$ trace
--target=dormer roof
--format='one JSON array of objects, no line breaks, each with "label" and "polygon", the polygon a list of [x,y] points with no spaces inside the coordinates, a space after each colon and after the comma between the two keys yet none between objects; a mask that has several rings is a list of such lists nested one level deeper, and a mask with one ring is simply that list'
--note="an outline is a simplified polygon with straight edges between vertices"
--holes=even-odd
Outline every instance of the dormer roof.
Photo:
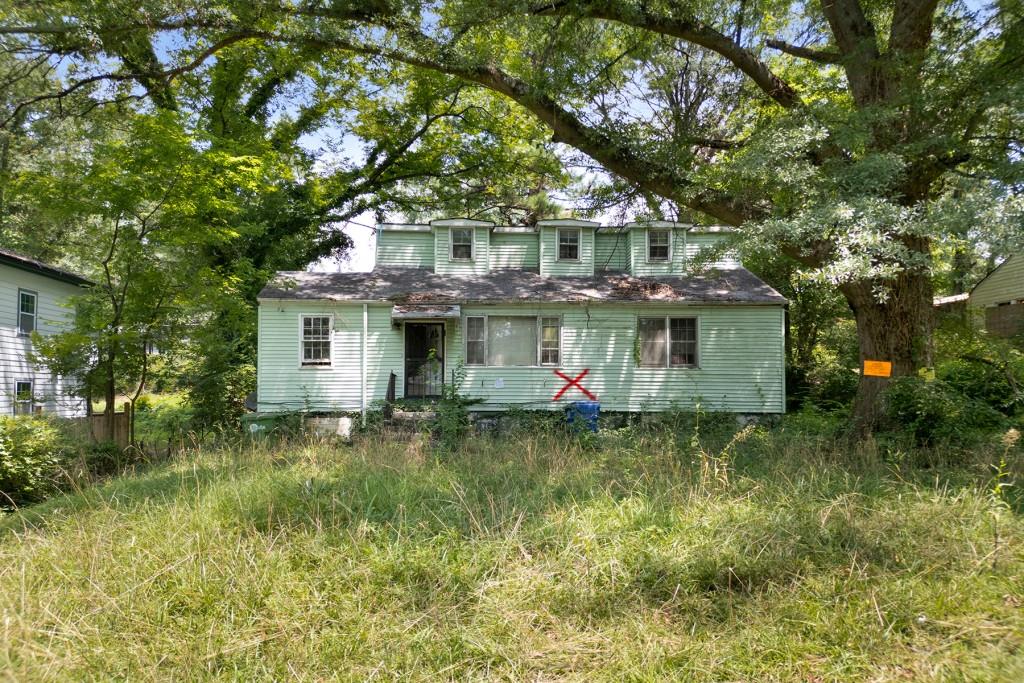
[{"label": "dormer roof", "polygon": [[602,225],[597,221],[593,221],[574,219],[545,219],[537,221],[537,227],[568,227],[591,228],[598,228]]},{"label": "dormer roof", "polygon": [[430,226],[441,227],[491,227],[495,224],[491,221],[479,220],[466,218],[450,218],[446,219],[438,219],[430,221]]}]

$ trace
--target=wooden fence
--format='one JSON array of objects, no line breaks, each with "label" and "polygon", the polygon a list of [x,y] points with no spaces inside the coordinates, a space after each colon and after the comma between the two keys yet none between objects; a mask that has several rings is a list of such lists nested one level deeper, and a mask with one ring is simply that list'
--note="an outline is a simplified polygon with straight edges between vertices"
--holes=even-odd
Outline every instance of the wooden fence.
[{"label": "wooden fence", "polygon": [[[104,414],[94,414],[80,418],[76,418],[72,421],[77,425],[76,432],[81,439],[90,439],[94,442],[104,442],[108,440],[107,432],[108,416]],[[121,448],[127,448],[130,444],[130,413],[127,410],[113,414],[114,432],[113,441]]]}]

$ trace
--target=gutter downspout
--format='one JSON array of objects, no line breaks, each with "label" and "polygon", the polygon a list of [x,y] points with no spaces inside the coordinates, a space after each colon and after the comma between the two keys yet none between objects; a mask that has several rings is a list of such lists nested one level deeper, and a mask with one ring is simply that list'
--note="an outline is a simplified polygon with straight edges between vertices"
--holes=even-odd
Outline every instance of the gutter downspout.
[{"label": "gutter downspout", "polygon": [[364,429],[367,423],[367,356],[368,340],[367,342],[368,330],[368,305],[364,303],[363,308],[362,342],[361,357],[361,421]]}]

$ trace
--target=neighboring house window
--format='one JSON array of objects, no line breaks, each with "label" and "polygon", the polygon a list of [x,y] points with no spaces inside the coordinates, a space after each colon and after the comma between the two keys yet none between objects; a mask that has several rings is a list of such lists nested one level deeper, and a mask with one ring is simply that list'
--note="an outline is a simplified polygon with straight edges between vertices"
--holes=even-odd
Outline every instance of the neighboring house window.
[{"label": "neighboring house window", "polygon": [[558,260],[579,260],[579,254],[581,229],[560,229],[557,231],[558,239]]},{"label": "neighboring house window", "polygon": [[473,228],[457,228],[451,230],[451,258],[454,260],[472,260],[473,254]]},{"label": "neighboring house window", "polygon": [[15,415],[25,415],[32,414],[34,405],[33,384],[31,380],[20,380],[15,382],[14,400],[13,411]]},{"label": "neighboring house window", "polygon": [[560,361],[560,348],[561,326],[560,318],[556,317],[546,317],[541,319],[541,348],[540,352],[541,356],[540,363],[543,365],[558,365]]},{"label": "neighboring house window", "polygon": [[466,365],[481,365],[497,367],[526,367],[542,365],[559,365],[560,359],[561,320],[557,317],[515,316],[466,316]]},{"label": "neighboring house window", "polygon": [[671,231],[659,229],[657,230],[648,230],[647,234],[648,240],[648,261],[668,261],[670,258],[670,245]]},{"label": "neighboring house window", "polygon": [[19,334],[28,335],[36,329],[37,325],[37,294],[28,290],[18,289],[18,328]]},{"label": "neighboring house window", "polygon": [[331,362],[331,316],[322,316],[302,315],[301,320],[301,341],[302,349],[301,366],[329,366]]},{"label": "neighboring house window", "polygon": [[638,333],[640,349],[639,366],[644,367],[697,367],[698,360],[697,319],[692,317],[638,318]]},{"label": "neighboring house window", "polygon": [[466,363],[469,365],[486,365],[486,346],[485,317],[466,317]]}]

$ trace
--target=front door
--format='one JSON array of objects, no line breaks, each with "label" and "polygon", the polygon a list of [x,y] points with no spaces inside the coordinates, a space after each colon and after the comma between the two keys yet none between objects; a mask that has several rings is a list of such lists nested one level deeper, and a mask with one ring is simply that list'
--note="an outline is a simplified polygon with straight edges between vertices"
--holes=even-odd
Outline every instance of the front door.
[{"label": "front door", "polygon": [[444,374],[444,323],[405,323],[405,397],[412,398],[440,397]]}]

